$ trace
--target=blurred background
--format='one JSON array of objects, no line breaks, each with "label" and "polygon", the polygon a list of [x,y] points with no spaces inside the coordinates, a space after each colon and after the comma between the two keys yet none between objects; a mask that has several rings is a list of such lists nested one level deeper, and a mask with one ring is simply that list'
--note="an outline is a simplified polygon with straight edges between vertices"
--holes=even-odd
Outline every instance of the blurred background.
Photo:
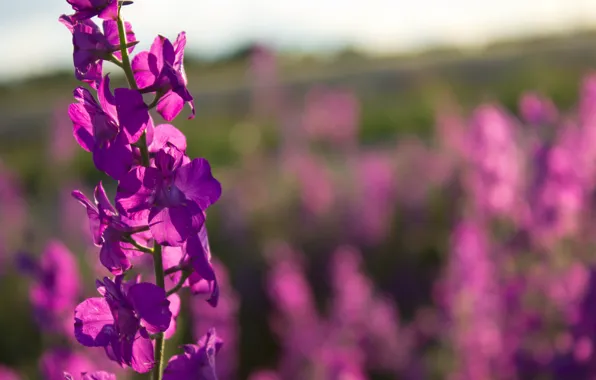
[{"label": "blurred background", "polygon": [[[157,32],[173,40],[182,29],[188,33],[185,66],[198,117],[187,121],[186,109],[174,123],[188,136],[188,156],[208,158],[224,188],[221,200],[210,210],[208,224],[211,248],[223,292],[218,309],[185,292],[177,333],[168,344],[168,355],[176,353],[179,344],[195,341],[213,325],[226,342],[217,360],[220,379],[593,379],[596,375],[596,277],[593,269],[596,220],[592,212],[596,196],[596,5],[589,0],[452,0],[304,1],[288,3],[265,0],[252,1],[140,0],[123,9],[140,42],[134,53],[147,49]],[[56,19],[72,11],[65,1],[0,2],[0,189],[0,378],[61,379],[63,369],[113,368],[101,349],[84,349],[71,337],[72,310],[78,301],[95,294],[93,279],[109,275],[97,262],[98,249],[91,244],[86,213],[69,193],[77,188],[89,195],[100,179],[112,197],[117,184],[94,168],[90,155],[75,144],[67,111],[74,87],[71,35]],[[48,317],[38,289],[56,284],[65,300],[62,312]],[[116,66],[104,65],[104,72],[111,72],[114,87],[125,83]]]}]

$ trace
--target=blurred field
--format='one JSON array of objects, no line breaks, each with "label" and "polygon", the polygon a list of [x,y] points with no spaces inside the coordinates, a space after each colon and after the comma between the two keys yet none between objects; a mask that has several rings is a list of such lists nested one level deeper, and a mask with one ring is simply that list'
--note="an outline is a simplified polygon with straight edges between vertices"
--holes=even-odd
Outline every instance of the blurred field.
[{"label": "blurred field", "polygon": [[[435,307],[435,282],[447,267],[450,233],[460,214],[460,184],[451,177],[441,178],[441,168],[429,167],[422,157],[432,156],[437,146],[437,115],[444,104],[459,104],[464,115],[481,103],[496,101],[515,114],[520,96],[525,90],[537,90],[549,96],[560,109],[574,109],[582,77],[596,67],[595,32],[586,32],[563,36],[549,36],[520,41],[505,41],[475,52],[441,49],[398,57],[372,58],[348,51],[328,57],[278,56],[278,66],[284,116],[298,125],[307,93],[316,86],[352,91],[359,102],[357,126],[359,158],[386,156],[400,176],[396,181],[396,203],[390,203],[389,218],[385,221],[387,233],[370,243],[347,228],[343,194],[361,184],[345,173],[355,165],[341,149],[313,144],[310,150],[318,159],[312,166],[325,168],[333,183],[331,211],[316,213],[301,204],[301,194],[293,173],[287,173],[282,151],[285,145],[284,126],[273,115],[258,116],[254,111],[255,86],[248,69],[249,57],[241,55],[213,64],[187,58],[186,67],[190,88],[198,108],[196,120],[178,119],[175,123],[188,137],[188,155],[208,157],[224,187],[224,197],[209,215],[210,241],[215,255],[227,268],[239,298],[239,378],[245,378],[258,368],[274,368],[281,355],[283,345],[271,329],[272,297],[266,292],[270,262],[266,254],[280,240],[305,253],[305,272],[313,290],[317,311],[328,310],[333,289],[329,275],[333,251],[347,243],[362,250],[363,270],[372,280],[376,289],[397,304],[400,326],[418,323],[426,317],[430,331],[439,314]],[[0,159],[19,179],[28,208],[28,225],[22,237],[12,236],[10,250],[21,249],[39,252],[51,236],[62,238],[75,253],[87,249],[77,232],[62,225],[65,213],[61,197],[77,185],[88,189],[107,177],[95,170],[88,154],[77,148],[74,160],[56,164],[47,154],[56,120],[63,121],[75,82],[70,72],[0,86]],[[27,314],[27,284],[11,273],[0,279],[2,307],[15,311],[1,316],[0,362],[18,367],[34,378],[36,359],[47,343]],[[445,349],[444,338],[434,331],[425,336],[416,329],[418,344],[409,357],[414,366],[390,371],[385,368],[373,371],[373,378],[397,378],[443,379],[451,364],[453,353]],[[178,341],[191,341],[192,321],[182,320]],[[323,192],[327,178],[312,186]],[[108,191],[114,193],[115,185],[108,184]],[[79,256],[83,264],[91,256]],[[120,75],[113,86],[123,83]],[[414,376],[415,366],[423,375]],[[14,346],[24,347],[15,353]]]}]

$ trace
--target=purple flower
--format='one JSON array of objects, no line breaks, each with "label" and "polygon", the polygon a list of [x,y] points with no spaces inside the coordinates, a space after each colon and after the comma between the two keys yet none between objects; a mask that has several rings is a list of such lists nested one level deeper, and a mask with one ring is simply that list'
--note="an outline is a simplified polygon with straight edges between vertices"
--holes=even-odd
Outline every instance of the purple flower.
[{"label": "purple flower", "polygon": [[105,172],[113,178],[118,179],[128,172],[133,163],[133,157],[130,145],[138,140],[143,132],[152,122],[142,96],[138,91],[122,88],[116,89],[114,95],[110,92],[108,75],[106,75],[100,83],[98,91],[99,105],[89,91],[81,86],[74,90],[74,97],[80,103],[72,103],[69,108],[69,115],[73,123],[73,134],[80,146],[87,151],[92,152],[95,165],[100,170]]},{"label": "purple flower", "polygon": [[77,190],[73,191],[72,196],[79,201],[82,205],[86,207],[90,225],[91,232],[95,245],[101,247],[100,252],[100,260],[103,265],[114,274],[121,274],[131,268],[129,257],[139,256],[143,253],[138,251],[129,243],[123,241],[125,236],[143,229],[143,226],[133,225],[138,221],[133,221],[127,220],[119,215],[111,204],[106,194],[101,181],[94,190],[95,205],[84,194]]},{"label": "purple flower", "polygon": [[222,291],[218,302],[217,307],[212,307],[194,297],[191,301],[191,306],[193,326],[193,331],[197,338],[210,327],[215,328],[220,338],[226,342],[225,346],[218,355],[218,363],[217,374],[220,380],[233,379],[238,377],[236,373],[238,358],[237,346],[238,344],[238,317],[239,301],[228,279],[228,274],[224,265],[216,259],[213,264],[217,279],[218,286]]},{"label": "purple flower", "polygon": [[85,380],[116,380],[116,376],[114,374],[104,371],[96,371],[91,373],[87,372],[81,373],[80,377],[73,377],[70,373],[66,372],[64,374],[64,380],[74,380],[78,379]]},{"label": "purple flower", "polygon": [[[208,295],[207,302],[214,307],[217,306],[219,298],[219,288],[214,269],[211,263],[211,255],[206,226],[203,226],[198,234],[192,235],[182,247],[169,247],[167,246],[163,248],[163,257],[164,269],[168,269],[172,267],[179,266],[188,270],[192,269],[193,271],[182,286],[190,288],[194,295]],[[181,272],[177,271],[166,278],[174,285],[178,283],[181,279]]]},{"label": "purple flower", "polygon": [[189,102],[192,112],[189,118],[194,118],[195,111],[193,98],[187,88],[187,80],[183,64],[184,49],[186,44],[186,34],[181,31],[173,45],[167,38],[160,36],[156,37],[149,51],[144,51],[136,55],[132,62],[132,67],[136,81],[142,92],[156,92],[161,96],[157,106],[157,112],[168,121],[172,121],[181,111],[185,102]]},{"label": "purple flower", "polygon": [[[190,237],[197,234],[205,222],[205,210],[219,199],[221,192],[221,185],[212,175],[210,166],[207,160],[202,158],[197,158],[191,161],[173,146],[159,151],[156,155],[154,161],[155,167],[136,167],[120,179],[116,199],[116,204],[119,210],[132,219],[140,219],[144,217],[145,210],[149,210],[148,221],[149,227],[154,238],[159,244],[174,246],[180,246]],[[190,249],[195,248],[196,244],[192,241]]]},{"label": "purple flower", "polygon": [[77,301],[79,294],[79,273],[75,257],[60,241],[50,241],[47,245],[38,262],[24,254],[17,258],[20,269],[32,275],[35,281],[30,290],[30,299],[35,311],[38,322],[43,329],[62,330],[64,326],[62,322],[66,313],[70,314],[73,307]]},{"label": "purple flower", "polygon": [[[107,20],[103,22],[103,34],[93,21],[89,20],[78,21],[72,16],[63,15],[58,19],[73,33],[73,58],[75,69],[75,75],[77,79],[87,83],[96,90],[102,78],[102,60],[109,60],[112,55],[118,58],[122,57],[119,51],[120,45],[117,22],[112,20]],[[133,50],[136,43],[134,34],[130,23],[125,23],[126,35],[130,53]]]},{"label": "purple flower", "polygon": [[81,373],[94,370],[96,368],[91,361],[85,356],[67,349],[54,349],[44,353],[40,359],[39,363],[40,367],[40,371],[44,379],[49,380],[64,380],[64,372],[71,373]]},{"label": "purple flower", "polygon": [[0,380],[19,380],[20,378],[16,372],[9,368],[2,365],[0,365]]},{"label": "purple flower", "polygon": [[97,16],[103,20],[110,19],[115,20],[117,16],[117,0],[66,0],[76,12],[72,17],[76,20],[85,20]]},{"label": "purple flower", "polygon": [[532,92],[527,92],[522,95],[519,102],[519,111],[522,118],[528,124],[540,126],[541,125],[546,125],[554,123],[558,117],[558,110],[551,100],[538,93]]},{"label": "purple flower", "polygon": [[145,373],[151,370],[154,364],[153,344],[149,335],[166,331],[171,323],[172,314],[169,308],[170,304],[163,289],[151,283],[132,281],[122,282],[122,276],[117,276],[114,281],[104,277],[103,282],[97,281],[98,292],[104,297],[89,298],[77,306],[75,310],[75,336],[82,345],[89,347],[104,347],[109,358],[124,367],[129,366],[139,373]]},{"label": "purple flower", "polygon": [[185,353],[173,356],[168,363],[163,375],[163,380],[176,380],[180,379],[197,380],[216,380],[217,378],[215,371],[215,357],[224,342],[216,336],[215,329],[210,329],[207,334],[200,339],[197,345],[188,344],[183,346]]}]

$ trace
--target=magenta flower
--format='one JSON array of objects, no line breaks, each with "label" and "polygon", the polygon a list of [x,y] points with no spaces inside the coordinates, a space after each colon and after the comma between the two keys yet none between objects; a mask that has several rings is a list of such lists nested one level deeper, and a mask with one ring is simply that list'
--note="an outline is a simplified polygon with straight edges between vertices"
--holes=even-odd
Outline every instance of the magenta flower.
[{"label": "magenta flower", "polygon": [[11,369],[0,364],[0,380],[19,380],[20,378],[18,374],[14,371]]},{"label": "magenta flower", "polygon": [[76,20],[85,20],[97,16],[100,18],[105,20],[110,19],[115,20],[117,16],[117,0],[66,0],[76,12],[72,17]]},{"label": "magenta flower", "polygon": [[[221,185],[212,175],[210,166],[207,160],[202,158],[197,158],[191,161],[181,152],[173,146],[159,151],[155,157],[154,163],[155,167],[135,167],[120,180],[116,197],[116,205],[121,212],[132,219],[143,219],[146,210],[149,210],[148,221],[149,227],[154,238],[159,244],[174,246],[180,246],[191,236],[198,233],[205,221],[205,212],[207,208],[218,200],[221,194]],[[196,246],[191,242],[191,250]]]},{"label": "magenta flower", "polygon": [[[73,58],[75,69],[75,75],[77,79],[87,83],[96,90],[102,78],[102,60],[109,60],[113,54],[116,58],[121,58],[119,36],[117,26],[117,22],[112,20],[107,20],[103,22],[103,34],[93,21],[89,20],[78,21],[72,16],[63,15],[58,19],[73,33]],[[125,23],[126,35],[130,53],[132,51],[137,42],[130,23]]]},{"label": "magenta flower", "polygon": [[[217,306],[219,298],[219,288],[215,273],[211,261],[211,254],[206,227],[204,225],[198,234],[192,235],[182,247],[163,247],[163,263],[166,270],[172,267],[179,266],[188,270],[194,270],[183,284],[183,287],[190,287],[191,291],[196,295],[208,295],[207,302],[214,307]],[[181,279],[182,272],[178,271],[166,277],[173,284],[177,284]]]},{"label": "magenta flower", "polygon": [[197,380],[216,380],[217,378],[215,371],[215,357],[223,344],[222,340],[217,337],[215,329],[210,329],[207,334],[200,339],[197,345],[188,344],[183,346],[185,353],[173,356],[168,363],[163,375],[163,380],[176,380],[180,379]]},{"label": "magenta flower", "polygon": [[91,373],[87,372],[81,373],[80,377],[73,377],[70,373],[66,372],[64,374],[64,379],[67,380],[78,380],[76,379],[85,380],[116,380],[116,376],[114,374],[104,371],[96,371]]},{"label": "magenta flower", "polygon": [[50,380],[62,380],[65,378],[64,373],[81,373],[91,371],[95,369],[94,364],[85,356],[67,349],[60,348],[62,349],[53,349],[48,351],[43,354],[39,361],[40,370],[43,379]]},{"label": "magenta flower", "polygon": [[225,347],[218,353],[218,367],[216,372],[220,380],[233,379],[238,378],[237,372],[238,354],[237,348],[239,341],[239,326],[238,322],[239,300],[228,279],[228,274],[226,268],[221,262],[214,260],[213,266],[216,274],[218,286],[221,290],[221,294],[218,301],[217,307],[212,307],[194,297],[191,301],[191,305],[192,324],[194,336],[198,338],[210,327],[215,328],[219,336],[225,343]]},{"label": "magenta flower", "polygon": [[141,94],[133,90],[122,88],[116,89],[114,95],[109,90],[109,78],[107,74],[100,83],[98,91],[99,105],[89,91],[82,87],[75,88],[74,97],[80,103],[74,103],[69,106],[69,114],[74,126],[73,133],[76,140],[82,148],[92,153],[94,162],[98,169],[105,172],[113,178],[118,179],[128,172],[133,163],[133,157],[130,145],[138,140],[143,132],[152,122]]},{"label": "magenta flower", "polygon": [[145,373],[151,370],[154,364],[153,345],[149,335],[166,331],[170,325],[172,314],[169,308],[170,304],[163,289],[151,283],[133,281],[123,282],[123,276],[117,276],[114,281],[104,277],[103,282],[97,280],[97,288],[102,297],[88,298],[75,308],[75,336],[82,345],[89,347],[104,347],[109,358],[124,367],[129,366],[139,373]]},{"label": "magenta flower", "polygon": [[38,261],[24,254],[17,258],[20,269],[32,275],[35,280],[30,289],[30,299],[36,314],[36,318],[41,327],[48,330],[61,330],[64,326],[63,321],[67,312],[69,314],[78,300],[80,288],[78,267],[74,256],[60,241],[50,241],[47,245]]},{"label": "magenta flower", "polygon": [[77,190],[72,192],[72,196],[79,201],[82,205],[86,207],[90,225],[91,232],[95,245],[101,247],[100,252],[100,260],[103,265],[115,275],[121,274],[131,268],[131,264],[129,258],[141,255],[143,253],[138,251],[129,243],[123,241],[124,237],[133,233],[140,231],[144,226],[133,225],[138,221],[131,221],[120,216],[111,204],[106,194],[101,182],[95,188],[94,195],[95,201],[94,205],[84,194]]},{"label": "magenta flower", "polygon": [[144,51],[136,55],[132,62],[132,67],[136,81],[142,92],[156,92],[161,96],[157,106],[157,111],[166,121],[172,121],[181,111],[185,102],[189,102],[192,112],[189,118],[194,119],[195,111],[193,98],[187,88],[187,79],[183,65],[184,50],[186,43],[186,34],[181,31],[173,45],[167,38],[160,36],[156,37],[149,51]]},{"label": "magenta flower", "polygon": [[547,125],[556,122],[558,115],[558,111],[552,100],[538,93],[532,92],[526,92],[521,96],[519,103],[519,109],[520,115],[525,122],[532,125]]}]

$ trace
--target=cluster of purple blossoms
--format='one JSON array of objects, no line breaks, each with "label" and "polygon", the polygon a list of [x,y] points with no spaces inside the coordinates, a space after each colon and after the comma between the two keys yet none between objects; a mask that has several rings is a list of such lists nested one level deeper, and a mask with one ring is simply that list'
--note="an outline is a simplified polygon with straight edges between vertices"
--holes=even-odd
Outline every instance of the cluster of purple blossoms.
[{"label": "cluster of purple blossoms", "polygon": [[[95,188],[93,202],[77,189],[71,193],[86,209],[93,243],[99,248],[99,261],[114,276],[95,281],[100,297],[88,298],[76,306],[74,314],[74,334],[78,343],[88,347],[102,347],[110,360],[141,373],[154,370],[154,379],[215,379],[215,356],[222,344],[213,328],[195,345],[185,345],[183,354],[172,357],[164,370],[164,341],[174,334],[181,300],[176,293],[184,286],[189,286],[195,294],[208,294],[207,300],[212,307],[218,306],[218,288],[212,264],[206,229],[206,210],[221,196],[221,184],[213,177],[209,162],[203,158],[190,159],[186,154],[186,137],[171,124],[155,125],[149,110],[153,108],[168,122],[175,120],[187,102],[195,115],[193,98],[188,89],[183,63],[186,35],[182,31],[173,43],[163,36],[157,36],[150,49],[129,57],[138,42],[130,24],[124,22],[121,16],[122,7],[133,1],[109,0],[67,0],[75,12],[59,18],[72,34],[75,76],[91,88],[79,87],[74,90],[75,101],[68,109],[75,139],[82,148],[91,153],[96,168],[118,181],[114,204],[109,198],[101,182]],[[139,274],[128,277],[137,257],[146,254],[153,256],[156,283],[142,282]],[[102,72],[102,62],[110,62],[123,69],[130,88],[111,88],[109,75]],[[67,379],[116,379],[112,373],[98,372],[64,374]],[[152,103],[145,103],[144,94],[153,94]],[[93,20],[94,16],[102,20],[102,29]]]}]

